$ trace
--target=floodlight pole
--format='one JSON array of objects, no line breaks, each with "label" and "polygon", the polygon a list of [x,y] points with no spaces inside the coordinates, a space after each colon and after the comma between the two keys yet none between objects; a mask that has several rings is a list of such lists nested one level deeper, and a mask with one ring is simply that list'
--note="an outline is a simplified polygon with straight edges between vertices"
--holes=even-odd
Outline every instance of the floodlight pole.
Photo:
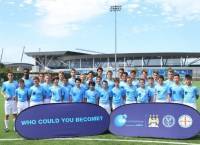
[{"label": "floodlight pole", "polygon": [[115,76],[116,78],[117,70],[117,12],[121,11],[121,5],[116,5],[116,4],[112,6],[110,6],[110,11],[113,12],[114,12],[115,20]]}]

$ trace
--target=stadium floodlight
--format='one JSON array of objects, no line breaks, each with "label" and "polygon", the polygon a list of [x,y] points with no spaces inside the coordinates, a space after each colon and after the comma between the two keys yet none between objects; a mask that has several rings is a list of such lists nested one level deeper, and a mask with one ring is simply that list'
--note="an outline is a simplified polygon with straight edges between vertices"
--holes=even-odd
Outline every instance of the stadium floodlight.
[{"label": "stadium floodlight", "polygon": [[116,78],[117,70],[117,12],[121,11],[121,7],[123,6],[119,5],[115,5],[117,4],[110,6],[110,11],[113,12],[114,12],[115,20],[115,43],[114,41],[115,45],[115,76]]}]

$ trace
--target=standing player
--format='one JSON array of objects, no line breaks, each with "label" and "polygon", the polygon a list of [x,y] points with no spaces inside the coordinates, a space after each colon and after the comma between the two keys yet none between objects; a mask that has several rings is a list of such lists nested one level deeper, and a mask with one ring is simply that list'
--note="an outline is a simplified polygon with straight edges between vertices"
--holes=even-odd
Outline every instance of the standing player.
[{"label": "standing player", "polygon": [[102,78],[99,76],[96,77],[95,90],[98,90],[96,91],[100,92],[102,88]]},{"label": "standing player", "polygon": [[170,68],[169,70],[168,68],[168,78],[164,83],[168,85],[169,87],[175,82],[173,81],[174,75],[174,70]]},{"label": "standing player", "polygon": [[136,69],[132,69],[130,73],[130,76],[132,80],[132,84],[136,87],[139,87],[139,81],[136,79],[137,71]]},{"label": "standing player", "polygon": [[127,104],[136,103],[137,95],[136,91],[137,87],[132,84],[132,78],[131,77],[127,77],[127,84],[125,88],[126,98],[125,104]]},{"label": "standing player", "polygon": [[140,82],[140,87],[136,89],[137,95],[137,103],[149,103],[149,102],[152,97],[152,95],[150,91],[145,85],[145,80],[144,79],[140,79],[139,84]]},{"label": "standing player", "polygon": [[[121,81],[122,80],[122,76],[124,72],[124,68],[119,68],[118,71],[118,77],[120,80]],[[116,73],[116,72],[115,71],[115,73]]]},{"label": "standing player", "polygon": [[183,104],[187,105],[194,108],[195,109],[197,109],[196,104],[196,102],[199,96],[199,92],[197,88],[198,87],[192,86],[192,76],[190,75],[186,75],[185,78],[185,85],[183,87],[184,91]]},{"label": "standing player", "polygon": [[68,83],[73,87],[75,84],[76,75],[76,71],[73,67],[70,72],[71,78],[68,79]]},{"label": "standing player", "polygon": [[170,98],[170,102],[175,103],[183,103],[183,99],[184,93],[183,87],[180,82],[180,78],[179,74],[175,74],[174,77],[174,82],[169,88],[169,93],[168,91]]},{"label": "standing player", "polygon": [[64,72],[62,71],[60,71],[58,75],[59,79],[59,84],[58,82],[59,86],[62,86],[63,84],[63,80],[65,76],[64,77]]},{"label": "standing player", "polygon": [[70,94],[71,100],[70,98],[71,102],[83,102],[84,95],[84,91],[81,87],[80,84],[81,86],[81,82],[80,78],[76,78],[75,81],[75,86],[71,89]]},{"label": "standing player", "polygon": [[147,87],[149,90],[151,94],[151,97],[149,101],[152,102],[154,101],[155,87],[155,82],[153,77],[149,77],[148,79],[148,83]]},{"label": "standing player", "polygon": [[71,86],[68,82],[68,80],[69,79],[65,78],[63,80],[63,102],[66,103],[70,102],[70,92],[72,87]]},{"label": "standing player", "polygon": [[62,87],[58,85],[59,81],[59,77],[55,76],[57,77],[55,77],[52,79],[53,83],[52,87],[50,88],[51,94],[51,101],[49,102],[54,103],[60,103],[64,100],[63,99]]},{"label": "standing player", "polygon": [[100,106],[105,109],[108,113],[109,115],[111,112],[111,104],[110,100],[112,96],[112,94],[110,90],[109,92],[108,86],[108,82],[104,80],[102,83],[102,88],[100,92],[99,105]]},{"label": "standing player", "polygon": [[87,103],[98,104],[99,94],[100,93],[96,90],[95,89],[95,82],[89,82],[89,88],[85,93],[85,98]]},{"label": "standing player", "polygon": [[[102,67],[98,67],[97,70],[97,76],[99,76],[103,79],[101,80],[105,80],[106,79],[104,74],[103,73],[103,68]],[[93,77],[93,81],[96,82],[96,76],[94,79]]]},{"label": "standing player", "polygon": [[159,76],[159,72],[156,70],[154,70],[153,73],[154,84],[157,85],[158,83]]},{"label": "standing player", "polygon": [[16,94],[15,94],[17,87],[18,86],[16,81],[13,80],[13,73],[11,72],[9,72],[7,73],[8,81],[4,82],[2,86],[2,95],[4,96],[5,100],[5,121],[4,119],[5,127],[4,129],[6,133],[7,132],[10,130],[8,129],[9,123],[9,117],[12,113],[13,117],[13,122],[15,122],[15,119],[17,115],[17,111],[16,98]]},{"label": "standing player", "polygon": [[39,79],[38,77],[35,77],[33,78],[34,84],[29,90],[30,102],[30,106],[34,106],[36,105],[43,104],[45,93],[45,92],[43,88],[40,84]]},{"label": "standing player", "polygon": [[30,69],[26,68],[23,70],[23,74],[24,74],[22,78],[24,80],[25,88],[29,89],[32,85],[33,87],[33,81],[29,76],[30,71],[28,70]]},{"label": "standing player", "polygon": [[51,92],[50,87],[52,86],[51,81],[51,75],[50,74],[46,74],[45,77],[45,81],[42,85],[43,88],[45,92],[44,101],[45,105],[47,103],[50,103],[51,97]]},{"label": "standing player", "polygon": [[39,79],[39,81],[40,85],[44,83],[45,82],[44,77],[44,73],[39,73],[39,77],[38,75]]},{"label": "standing player", "polygon": [[28,98],[28,90],[29,89],[25,88],[24,80],[22,79],[20,79],[19,82],[19,88],[16,89],[16,93],[17,105],[18,114],[25,109],[28,108],[28,100],[27,102]]},{"label": "standing player", "polygon": [[169,98],[168,93],[169,86],[168,85],[164,83],[164,77],[161,75],[160,74],[158,81],[158,83],[155,87],[155,100],[154,98],[155,102],[169,102]]},{"label": "standing player", "polygon": [[114,86],[114,80],[112,76],[113,74],[111,70],[107,71],[106,79],[107,77],[106,81],[108,82],[108,87],[110,92],[113,88]]},{"label": "standing player", "polygon": [[126,87],[127,83],[126,83],[128,75],[127,71],[126,73],[125,71],[122,75],[122,80],[121,80],[119,85],[121,89],[122,87],[124,89]]},{"label": "standing player", "polygon": [[113,110],[120,106],[124,104],[125,95],[125,91],[124,88],[120,88],[119,86],[119,82],[120,82],[119,78],[115,78],[114,82],[115,84],[114,88],[112,90],[112,110]]},{"label": "standing player", "polygon": [[143,69],[141,72],[141,78],[144,79],[145,83],[146,86],[148,82],[148,73],[146,69]]}]

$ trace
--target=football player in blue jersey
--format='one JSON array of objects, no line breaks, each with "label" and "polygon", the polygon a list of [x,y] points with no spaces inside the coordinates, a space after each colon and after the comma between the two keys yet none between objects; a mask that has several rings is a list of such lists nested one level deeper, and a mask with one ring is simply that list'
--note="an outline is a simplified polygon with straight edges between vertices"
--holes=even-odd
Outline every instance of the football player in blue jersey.
[{"label": "football player in blue jersey", "polygon": [[168,91],[170,98],[170,102],[175,103],[183,103],[183,100],[184,92],[182,84],[180,82],[180,78],[179,74],[175,74],[174,77],[174,82],[171,86],[170,84],[169,91],[169,93]]},{"label": "football player in blue jersey", "polygon": [[25,80],[21,79],[19,81],[19,86],[16,90],[16,94],[17,106],[18,114],[25,109],[28,108],[28,90],[25,86],[24,81]]},{"label": "football player in blue jersey", "polygon": [[[124,72],[124,68],[119,68],[118,71],[118,77],[120,80],[121,81],[122,80],[122,76]],[[115,73],[116,73],[116,72],[115,71]]]},{"label": "football player in blue jersey", "polygon": [[45,82],[41,85],[43,88],[45,92],[44,101],[45,105],[46,103],[50,103],[51,97],[51,92],[50,87],[52,86],[51,79],[51,75],[49,74],[45,74]]},{"label": "football player in blue jersey", "polygon": [[127,83],[126,83],[128,75],[127,71],[126,73],[125,71],[122,75],[122,81],[121,79],[119,84],[120,88],[124,88],[123,89],[126,87]]},{"label": "football player in blue jersey", "polygon": [[71,77],[68,79],[68,82],[73,88],[75,85],[76,73],[76,69],[72,68],[70,72]]},{"label": "football player in blue jersey", "polygon": [[39,79],[39,77],[35,77],[33,78],[34,84],[29,90],[30,102],[30,106],[34,106],[36,105],[43,104],[45,93],[45,92],[43,88],[40,84]]},{"label": "football player in blue jersey", "polygon": [[102,88],[102,78],[99,76],[96,77],[95,90],[98,90],[96,91],[100,92]]},{"label": "football player in blue jersey", "polygon": [[183,100],[183,104],[187,105],[194,108],[195,109],[197,109],[196,103],[199,96],[199,89],[198,91],[197,87],[193,86],[192,83],[192,76],[190,75],[185,75],[185,85],[183,87],[184,93]]},{"label": "football player in blue jersey", "polygon": [[89,84],[89,88],[85,93],[85,102],[94,104],[98,104],[99,94],[100,93],[96,90],[95,89],[95,82],[91,81],[92,82],[89,82],[88,86]]},{"label": "football player in blue jersey", "polygon": [[153,93],[152,95],[150,91],[145,85],[145,81],[142,77],[139,82],[140,83],[140,87],[136,89],[137,95],[137,103],[148,103],[151,101],[149,101],[152,97]]},{"label": "football player in blue jersey", "polygon": [[137,88],[134,84],[133,86],[132,79],[131,77],[127,77],[127,84],[125,88],[126,98],[125,104],[127,104],[136,103],[137,101],[136,102],[137,96],[136,88],[137,90]]},{"label": "football player in blue jersey", "polygon": [[111,91],[109,91],[108,87],[108,83],[105,79],[102,83],[102,88],[100,92],[99,105],[100,106],[105,109],[108,113],[109,115],[111,112],[111,100],[110,102],[112,95]]},{"label": "football player in blue jersey", "polygon": [[106,80],[108,83],[108,87],[110,92],[113,88],[114,86],[114,80],[112,76],[113,74],[111,70],[109,70],[110,71],[107,71]]},{"label": "football player in blue jersey", "polygon": [[39,84],[41,85],[45,82],[44,77],[44,73],[39,73],[38,78],[39,76]]},{"label": "football player in blue jersey", "polygon": [[168,91],[169,87],[170,86],[164,83],[164,78],[161,74],[159,77],[158,83],[155,87],[155,102],[162,102],[160,103],[165,102],[169,102],[170,99],[169,98]]},{"label": "football player in blue jersey", "polygon": [[[105,80],[106,78],[104,74],[103,73],[103,68],[102,67],[98,67],[97,70],[97,76],[99,76],[103,79],[101,80]],[[93,81],[96,82],[96,78],[97,77],[93,78]]]},{"label": "football player in blue jersey", "polygon": [[61,103],[63,100],[63,96],[62,87],[58,85],[59,81],[59,77],[55,76],[52,80],[53,81],[53,85],[50,87],[51,95],[51,101],[49,102],[54,103]]},{"label": "football player in blue jersey", "polygon": [[72,86],[68,83],[68,79],[66,78],[64,78],[63,81],[63,94],[64,92],[63,97],[63,102],[66,103],[70,102],[70,93]]},{"label": "football player in blue jersey", "polygon": [[135,87],[139,87],[139,81],[140,80],[136,79],[137,71],[135,68],[131,70],[130,74],[131,80],[132,78],[132,83]]},{"label": "football player in blue jersey", "polygon": [[14,80],[13,79],[13,73],[11,72],[9,72],[7,73],[8,81],[3,82],[2,87],[2,95],[4,96],[5,102],[4,108],[5,110],[5,121],[4,119],[5,126],[4,131],[7,132],[9,131],[8,126],[9,128],[9,117],[12,113],[13,117],[13,122],[15,122],[15,119],[17,115],[17,111],[16,96],[16,90],[18,86],[17,82]]},{"label": "football player in blue jersey", "polygon": [[[158,83],[159,76],[159,72],[156,70],[153,71],[153,76],[152,76],[154,80],[154,84],[157,85]],[[149,79],[148,78],[148,80],[149,80]]]},{"label": "football player in blue jersey", "polygon": [[173,77],[174,79],[174,70],[171,68],[169,68],[167,74],[168,74],[168,78],[164,83],[170,87],[174,82]]},{"label": "football player in blue jersey", "polygon": [[115,84],[113,89],[112,90],[112,110],[113,110],[120,106],[124,104],[125,96],[125,91],[124,87],[119,88],[121,87],[119,85],[120,81],[119,78],[115,78],[114,82]]},{"label": "football player in blue jersey", "polygon": [[58,86],[59,84],[59,86],[63,86],[63,79],[65,78],[63,70],[62,72],[61,70],[58,74],[59,80]]},{"label": "football player in blue jersey", "polygon": [[154,99],[155,89],[155,81],[153,77],[148,77],[148,83],[147,87],[149,90],[151,94],[151,97],[149,101],[152,102],[156,99]]},{"label": "football player in blue jersey", "polygon": [[28,70],[30,69],[26,68],[23,70],[23,74],[24,74],[22,78],[24,80],[25,88],[29,89],[32,85],[33,87],[33,81],[29,76],[30,71]]},{"label": "football player in blue jersey", "polygon": [[71,89],[70,94],[71,100],[70,98],[71,102],[83,102],[84,97],[85,93],[84,95],[84,89],[82,89],[80,85],[81,85],[81,82],[80,78],[76,78],[75,81],[75,86]]}]

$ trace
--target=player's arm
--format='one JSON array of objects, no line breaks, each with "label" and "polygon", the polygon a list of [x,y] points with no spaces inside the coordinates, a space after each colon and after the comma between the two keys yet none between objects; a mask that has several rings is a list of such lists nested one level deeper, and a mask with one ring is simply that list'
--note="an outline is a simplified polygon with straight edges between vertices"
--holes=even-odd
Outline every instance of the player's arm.
[{"label": "player's arm", "polygon": [[9,98],[6,94],[5,92],[6,88],[4,83],[3,83],[1,91],[0,91],[2,95],[5,99],[6,100],[10,99]]}]

